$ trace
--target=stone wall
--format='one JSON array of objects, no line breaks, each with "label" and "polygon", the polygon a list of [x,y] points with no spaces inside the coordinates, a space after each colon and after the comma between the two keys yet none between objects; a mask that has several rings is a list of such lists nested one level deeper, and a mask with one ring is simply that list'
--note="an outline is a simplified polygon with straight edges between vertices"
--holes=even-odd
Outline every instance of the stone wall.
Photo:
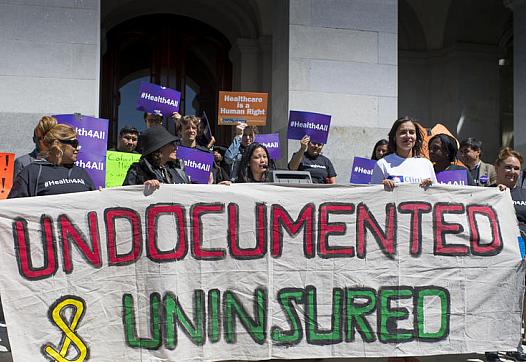
[{"label": "stone wall", "polygon": [[60,0],[48,1],[8,0],[0,2],[0,50],[0,127],[4,130],[0,135],[1,150],[21,154],[26,153],[33,148],[32,139],[33,129],[42,115],[79,112],[90,115],[98,115],[99,103],[99,69],[100,35],[99,0]]},{"label": "stone wall", "polygon": [[[366,0],[290,0],[289,47],[289,109],[332,114],[331,129],[328,143],[324,149],[324,154],[332,160],[338,174],[338,183],[348,183],[354,156],[370,156],[373,146],[379,138],[386,137],[388,129],[397,116],[398,87],[397,80],[397,0],[374,1]],[[299,147],[299,142],[293,141],[288,144],[289,158]]]}]

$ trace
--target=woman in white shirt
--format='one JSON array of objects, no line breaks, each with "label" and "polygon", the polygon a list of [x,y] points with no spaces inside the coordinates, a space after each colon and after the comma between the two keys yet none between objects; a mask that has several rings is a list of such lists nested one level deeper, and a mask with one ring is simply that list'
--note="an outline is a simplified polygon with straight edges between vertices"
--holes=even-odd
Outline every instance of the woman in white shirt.
[{"label": "woman in white shirt", "polygon": [[427,187],[433,183],[437,182],[432,163],[427,159],[420,156],[420,151],[423,142],[423,138],[413,119],[405,117],[395,121],[389,133],[389,148],[392,153],[377,161],[371,180],[371,184],[383,184],[387,190],[392,190],[399,183],[409,183],[418,184],[422,187]]}]

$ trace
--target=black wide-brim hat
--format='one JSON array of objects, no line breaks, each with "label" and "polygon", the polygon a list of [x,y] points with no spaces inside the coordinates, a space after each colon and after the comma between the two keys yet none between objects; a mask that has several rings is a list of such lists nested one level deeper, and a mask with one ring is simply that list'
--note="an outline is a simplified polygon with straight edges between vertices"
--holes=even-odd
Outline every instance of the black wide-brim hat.
[{"label": "black wide-brim hat", "polygon": [[227,148],[222,146],[213,146],[213,151],[217,151],[218,152],[222,155],[224,156],[224,155],[227,150]]},{"label": "black wide-brim hat", "polygon": [[140,135],[140,140],[143,151],[142,154],[145,156],[159,149],[168,144],[172,143],[176,144],[179,138],[173,135],[161,126],[153,127],[144,130]]}]

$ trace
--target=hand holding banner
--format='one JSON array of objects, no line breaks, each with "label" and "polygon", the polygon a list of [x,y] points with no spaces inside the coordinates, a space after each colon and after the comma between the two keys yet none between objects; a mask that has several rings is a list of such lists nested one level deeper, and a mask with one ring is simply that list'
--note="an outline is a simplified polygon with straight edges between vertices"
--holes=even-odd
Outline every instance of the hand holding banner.
[{"label": "hand holding banner", "polygon": [[487,350],[513,350],[520,339],[524,286],[524,267],[516,237],[520,235],[510,194],[494,188],[466,188],[437,185],[425,190],[415,185],[402,185],[387,193],[380,185],[365,187],[298,187],[254,183],[227,185],[164,185],[146,197],[143,185],[76,193],[1,201],[0,208],[0,253],[2,299],[14,361],[36,361],[62,356],[64,360],[121,361],[137,362],[163,359],[184,362],[233,360],[413,356],[483,352]]},{"label": "hand holding banner", "polygon": [[170,116],[175,112],[179,111],[181,93],[176,90],[150,83],[144,82],[140,85],[136,108],[140,111],[157,114],[160,114],[164,116]]},{"label": "hand holding banner", "polygon": [[210,176],[210,174],[214,160],[213,154],[199,150],[194,148],[190,148],[182,146],[177,146],[177,158],[184,160],[187,175],[190,176],[191,181],[201,184],[207,184]]},{"label": "hand holding banner", "polygon": [[279,136],[278,132],[273,134],[255,134],[255,142],[262,144],[267,148],[269,155],[271,160],[280,160],[280,147]]},{"label": "hand holding banner", "polygon": [[106,156],[106,188],[122,186],[123,182],[125,178],[130,165],[140,160],[141,154],[135,153],[122,152],[114,151],[107,151]]},{"label": "hand holding banner", "polygon": [[376,164],[376,160],[374,160],[358,157],[354,157],[351,176],[350,183],[357,184],[369,184],[370,182],[373,171]]},{"label": "hand holding banner", "polygon": [[330,126],[331,116],[323,114],[309,112],[295,111],[290,111],[287,138],[292,139],[301,140],[306,135],[310,136],[312,142],[326,144],[327,142],[328,134]]},{"label": "hand holding banner", "polygon": [[105,179],[106,173],[105,169],[107,144],[108,120],[82,115],[78,114],[69,114],[53,115],[59,124],[66,124],[71,126],[75,129],[79,143],[79,151],[77,159],[75,163],[78,167],[84,168],[97,188],[101,187],[105,187]]}]

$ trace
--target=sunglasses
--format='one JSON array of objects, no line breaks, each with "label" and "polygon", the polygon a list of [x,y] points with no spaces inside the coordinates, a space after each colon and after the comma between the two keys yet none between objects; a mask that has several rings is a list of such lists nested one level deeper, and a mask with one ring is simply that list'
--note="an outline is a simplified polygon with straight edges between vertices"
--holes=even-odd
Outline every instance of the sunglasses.
[{"label": "sunglasses", "polygon": [[60,143],[70,145],[74,148],[78,148],[79,144],[79,141],[76,139],[71,139],[69,140],[59,140]]}]

